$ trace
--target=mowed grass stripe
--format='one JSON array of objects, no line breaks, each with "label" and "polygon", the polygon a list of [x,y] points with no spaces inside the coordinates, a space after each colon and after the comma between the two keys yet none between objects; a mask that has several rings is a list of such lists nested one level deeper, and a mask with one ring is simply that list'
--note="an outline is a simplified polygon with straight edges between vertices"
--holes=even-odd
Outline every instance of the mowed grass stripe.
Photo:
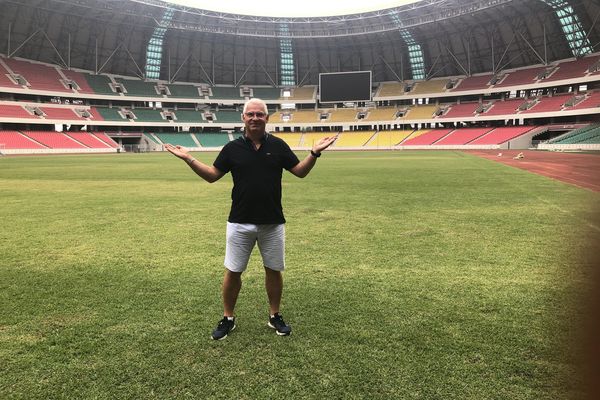
[{"label": "mowed grass stripe", "polygon": [[[220,294],[225,224],[230,202],[231,176],[211,185],[199,180],[183,162],[165,154],[1,158],[0,163],[0,192],[2,197],[0,242],[0,398],[272,398],[282,396],[294,398],[513,399],[565,399],[577,393],[580,381],[568,344],[581,317],[577,295],[585,291],[588,268],[580,256],[587,250],[581,238],[599,235],[583,223],[599,195],[459,152],[396,152],[326,153],[306,180],[284,174],[284,207],[288,222],[286,287],[283,312],[295,329],[291,338],[278,338],[266,325],[266,301],[260,257],[254,253],[237,306],[238,328],[226,341],[214,343],[208,337],[221,312]],[[211,164],[216,154],[194,155]]]}]

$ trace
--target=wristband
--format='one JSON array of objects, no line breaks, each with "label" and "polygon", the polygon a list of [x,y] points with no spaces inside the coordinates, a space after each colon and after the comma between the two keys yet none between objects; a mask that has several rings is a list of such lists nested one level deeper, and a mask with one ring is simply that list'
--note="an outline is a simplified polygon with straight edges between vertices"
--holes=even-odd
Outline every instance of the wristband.
[{"label": "wristband", "polygon": [[313,157],[318,158],[321,156],[321,153],[316,153],[311,149],[310,153]]},{"label": "wristband", "polygon": [[186,163],[188,163],[188,165],[192,165],[193,162],[197,160],[196,159],[192,157],[193,158],[187,159],[185,159]]}]

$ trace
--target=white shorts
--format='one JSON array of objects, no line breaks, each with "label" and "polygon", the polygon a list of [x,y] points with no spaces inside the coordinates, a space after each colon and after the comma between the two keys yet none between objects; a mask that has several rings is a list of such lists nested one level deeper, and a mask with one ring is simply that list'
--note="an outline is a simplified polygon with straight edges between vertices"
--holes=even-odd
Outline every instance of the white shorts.
[{"label": "white shorts", "polygon": [[275,271],[283,271],[285,266],[284,256],[285,246],[285,224],[266,224],[262,225],[233,223],[227,222],[225,259],[224,264],[227,269],[233,272],[242,272],[246,269],[250,256],[256,242],[257,243],[262,257],[264,266]]}]

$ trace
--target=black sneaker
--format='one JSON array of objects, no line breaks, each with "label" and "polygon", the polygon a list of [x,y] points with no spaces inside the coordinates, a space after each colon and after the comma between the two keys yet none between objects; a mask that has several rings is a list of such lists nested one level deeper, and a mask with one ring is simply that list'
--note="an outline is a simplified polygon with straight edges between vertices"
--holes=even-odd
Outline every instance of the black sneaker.
[{"label": "black sneaker", "polygon": [[235,318],[231,320],[225,317],[221,320],[220,320],[217,326],[213,331],[211,337],[214,340],[220,340],[225,339],[230,332],[235,329],[236,325],[235,324]]},{"label": "black sneaker", "polygon": [[283,336],[287,336],[291,334],[291,330],[292,330],[291,326],[287,325],[284,321],[282,317],[278,312],[274,316],[269,319],[268,326],[271,328],[276,330],[277,335]]}]

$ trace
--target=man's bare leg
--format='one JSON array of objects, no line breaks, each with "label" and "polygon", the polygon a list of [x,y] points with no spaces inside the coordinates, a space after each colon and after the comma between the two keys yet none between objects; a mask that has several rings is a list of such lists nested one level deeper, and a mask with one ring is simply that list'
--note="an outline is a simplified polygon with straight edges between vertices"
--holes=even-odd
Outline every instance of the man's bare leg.
[{"label": "man's bare leg", "polygon": [[222,292],[224,311],[224,317],[234,317],[234,310],[241,287],[242,283],[241,278],[241,272],[233,272],[227,269],[226,268],[223,281]]},{"label": "man's bare leg", "polygon": [[283,280],[282,275],[280,271],[276,271],[265,267],[265,285],[269,302],[270,314],[273,315],[280,312],[280,305],[282,296],[283,286]]}]

